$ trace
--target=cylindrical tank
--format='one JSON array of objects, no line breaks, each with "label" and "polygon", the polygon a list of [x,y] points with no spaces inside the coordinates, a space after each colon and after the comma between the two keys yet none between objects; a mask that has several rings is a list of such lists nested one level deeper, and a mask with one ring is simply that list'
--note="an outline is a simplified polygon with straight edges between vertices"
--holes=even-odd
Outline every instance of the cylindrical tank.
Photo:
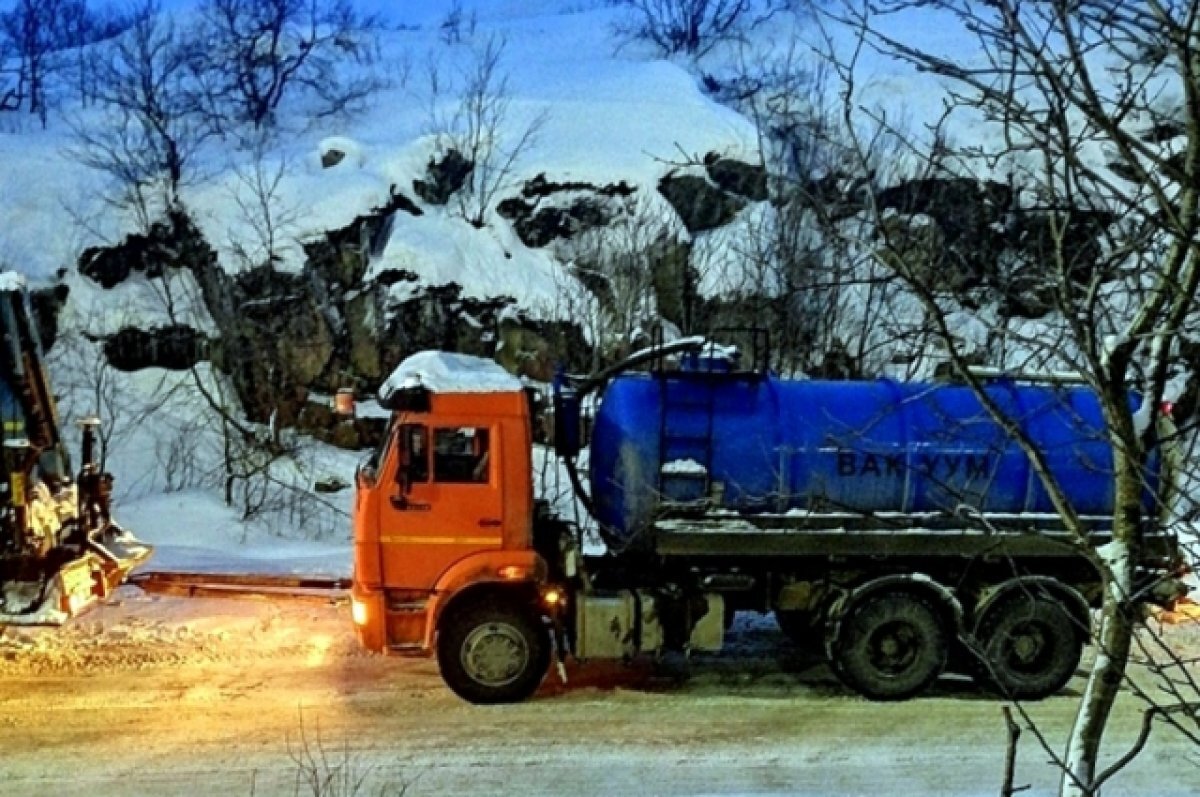
[{"label": "cylindrical tank", "polygon": [[[987,412],[969,386],[947,384],[781,380],[769,376],[676,372],[664,375],[626,374],[608,384],[595,420],[590,462],[592,500],[597,518],[618,541],[627,542],[649,526],[664,503],[677,507],[701,506],[748,513],[946,513],[965,505],[989,514],[1049,514],[1055,511],[1043,486],[1020,447]],[[1026,384],[997,379],[986,387],[991,398],[1046,456],[1050,468],[1078,514],[1093,517],[1101,528],[1112,510],[1112,455],[1097,397],[1084,386]]]}]

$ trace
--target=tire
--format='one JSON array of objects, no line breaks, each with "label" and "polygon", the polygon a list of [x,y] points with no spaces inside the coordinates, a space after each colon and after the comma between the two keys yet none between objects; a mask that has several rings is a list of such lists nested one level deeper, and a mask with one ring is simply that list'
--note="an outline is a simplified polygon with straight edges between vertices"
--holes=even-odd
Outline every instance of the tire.
[{"label": "tire", "polygon": [[870,699],[884,701],[902,700],[923,692],[935,681],[945,667],[948,655],[948,636],[938,612],[929,600],[908,592],[884,592],[869,596],[851,608],[842,620],[831,645],[835,673],[849,686]]},{"label": "tire", "polygon": [[824,626],[820,622],[820,617],[816,617],[810,612],[794,610],[777,610],[775,612],[775,619],[779,628],[791,641],[804,650],[820,654],[823,653],[824,635]]},{"label": "tire", "polygon": [[1075,673],[1082,655],[1082,641],[1075,625],[1064,608],[1051,600],[1021,594],[1005,600],[988,611],[981,621],[976,636],[984,660],[979,662],[984,682],[1000,694],[1013,699],[1037,700],[1058,692]]},{"label": "tire", "polygon": [[548,635],[539,618],[532,610],[504,603],[472,605],[445,617],[440,625],[437,646],[437,655],[441,676],[450,689],[463,699],[476,704],[497,704],[523,701],[534,693],[547,673],[550,660],[550,647]]}]

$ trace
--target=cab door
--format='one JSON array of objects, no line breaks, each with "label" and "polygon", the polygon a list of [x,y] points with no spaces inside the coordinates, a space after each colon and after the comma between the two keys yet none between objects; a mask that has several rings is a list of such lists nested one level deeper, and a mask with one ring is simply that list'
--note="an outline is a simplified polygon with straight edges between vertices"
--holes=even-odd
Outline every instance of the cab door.
[{"label": "cab door", "polygon": [[440,575],[455,562],[474,552],[501,548],[503,533],[504,501],[499,478],[500,444],[498,429],[465,419],[439,418],[434,422],[404,423],[398,431],[397,471],[388,500],[383,507],[380,529],[384,583],[391,588],[431,590]]}]

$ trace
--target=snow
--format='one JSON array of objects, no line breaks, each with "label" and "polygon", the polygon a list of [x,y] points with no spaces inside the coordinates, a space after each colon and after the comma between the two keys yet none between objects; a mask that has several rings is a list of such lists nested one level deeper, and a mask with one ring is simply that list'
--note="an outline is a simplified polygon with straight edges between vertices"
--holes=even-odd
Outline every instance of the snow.
[{"label": "snow", "polygon": [[526,306],[549,310],[548,315],[554,316],[553,308],[560,303],[559,283],[566,278],[558,273],[559,267],[548,252],[526,248],[506,227],[482,234],[464,219],[442,209],[435,209],[417,218],[402,212],[394,218],[387,244],[372,260],[365,279],[374,280],[386,272],[399,270],[417,274],[422,284],[442,285],[453,282],[462,285],[467,296],[482,297],[500,296],[521,297]]},{"label": "snow", "polygon": [[[4,793],[88,797],[154,797],[165,794],[296,795],[301,729],[313,753],[365,777],[359,794],[404,793],[418,797],[481,793],[481,772],[487,772],[488,793],[537,797],[653,794],[668,797],[858,797],[883,793],[935,797],[995,796],[1004,766],[1004,736],[998,705],[959,679],[943,678],[928,699],[883,704],[850,696],[826,666],[782,637],[771,617],[740,612],[727,638],[728,654],[658,662],[569,664],[567,685],[550,676],[534,700],[489,710],[465,704],[444,688],[434,661],[367,654],[356,646],[345,606],[281,601],[186,599],[145,595],[125,587],[113,601],[61,630],[7,629],[0,635],[0,745],[5,751]],[[1105,797],[1184,797],[1196,794],[1194,751],[1186,737],[1163,726],[1154,730],[1145,753],[1104,788]],[[1058,772],[1038,743],[1025,734],[1018,749],[1017,781],[1038,795],[1056,794]],[[1070,691],[1024,707],[1052,743],[1068,729],[1079,696]],[[1121,700],[1106,737],[1122,752],[1140,728],[1142,703]],[[1200,647],[1194,624],[1167,629],[1166,643],[1190,659]],[[1154,675],[1135,663],[1133,682],[1153,690]]]},{"label": "snow", "polygon": [[411,356],[399,364],[379,389],[379,400],[385,403],[396,391],[422,387],[434,393],[484,393],[521,391],[523,387],[521,381],[509,373],[501,366],[493,361],[478,357],[437,351],[424,351]]},{"label": "snow", "polygon": [[1140,404],[1137,409],[1133,414],[1134,433],[1140,439],[1149,428],[1154,418],[1154,408],[1152,402],[1142,399]]},{"label": "snow", "polygon": [[247,527],[234,511],[209,492],[193,490],[181,492],[152,494],[139,499],[123,502],[119,509],[121,523],[143,540],[152,543],[155,551],[145,570],[166,571],[299,575],[350,576],[351,566],[350,526],[347,518],[340,533],[327,540],[297,539],[274,534],[268,529]]},{"label": "snow", "polygon": [[[696,348],[701,347],[706,341],[705,336],[690,336],[664,341],[661,348],[665,348],[670,347],[672,352],[671,356],[675,356],[677,351],[691,347]],[[626,359],[637,359],[651,356],[661,347],[650,346],[631,353]]]},{"label": "snow", "polygon": [[[711,151],[752,159],[758,148],[750,121],[705,96],[685,65],[619,54],[608,32],[619,11],[599,3],[468,3],[465,8],[479,19],[476,31],[460,46],[446,47],[439,31],[450,5],[430,0],[414,4],[358,3],[360,9],[376,8],[392,26],[382,34],[380,60],[389,82],[362,114],[313,120],[281,113],[278,137],[254,152],[212,140],[198,150],[181,196],[227,270],[237,271],[253,263],[258,235],[247,213],[247,176],[259,171],[274,182],[267,198],[284,244],[277,267],[297,269],[300,242],[317,237],[387,203],[393,188],[412,197],[412,180],[421,178],[434,151],[430,109],[453,107],[464,74],[489,36],[505,40],[502,71],[508,78],[511,111],[498,135],[501,143],[513,140],[530,120],[546,114],[546,123],[528,151],[517,158],[496,200],[514,194],[523,181],[544,172],[550,180],[608,182],[617,174],[648,193],[682,153],[699,156]],[[13,114],[0,137],[0,198],[5,202],[7,223],[0,235],[0,258],[36,280],[48,280],[59,268],[73,266],[85,247],[115,242],[137,227],[133,214],[108,202],[114,189],[107,178],[72,159],[72,122],[101,123],[93,109],[79,110],[66,92],[43,130],[33,121]],[[429,285],[457,282],[468,296],[515,295],[529,306],[558,304],[554,284],[565,279],[552,259],[515,241],[507,223],[490,216],[482,229],[464,223],[452,206],[424,206],[425,215],[402,226],[388,241],[372,273],[403,266]],[[346,153],[345,160],[331,168],[321,168],[321,155],[332,148]],[[444,87],[435,97],[424,68],[436,64]],[[165,12],[191,12],[195,2],[180,0],[165,5]]]},{"label": "snow", "polygon": [[707,475],[706,467],[693,459],[687,458],[674,460],[667,462],[662,465],[661,472],[664,475]]},{"label": "snow", "polygon": [[26,280],[20,273],[13,271],[0,272],[0,291],[10,292],[23,290],[26,286]]}]

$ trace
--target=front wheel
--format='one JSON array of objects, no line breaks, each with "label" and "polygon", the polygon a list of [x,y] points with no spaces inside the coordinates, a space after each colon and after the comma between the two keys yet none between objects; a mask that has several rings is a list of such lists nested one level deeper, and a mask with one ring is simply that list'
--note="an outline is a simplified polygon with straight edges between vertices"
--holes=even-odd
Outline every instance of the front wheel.
[{"label": "front wheel", "polygon": [[883,592],[865,598],[851,609],[839,626],[830,650],[837,674],[848,685],[866,697],[876,700],[902,700],[924,691],[942,672],[948,656],[947,635],[938,612],[928,600],[909,592]]},{"label": "front wheel", "polygon": [[437,656],[442,677],[451,690],[464,699],[474,704],[490,704],[520,702],[534,693],[548,670],[550,658],[548,635],[537,615],[530,609],[502,603],[471,606],[444,618],[439,630]]}]

